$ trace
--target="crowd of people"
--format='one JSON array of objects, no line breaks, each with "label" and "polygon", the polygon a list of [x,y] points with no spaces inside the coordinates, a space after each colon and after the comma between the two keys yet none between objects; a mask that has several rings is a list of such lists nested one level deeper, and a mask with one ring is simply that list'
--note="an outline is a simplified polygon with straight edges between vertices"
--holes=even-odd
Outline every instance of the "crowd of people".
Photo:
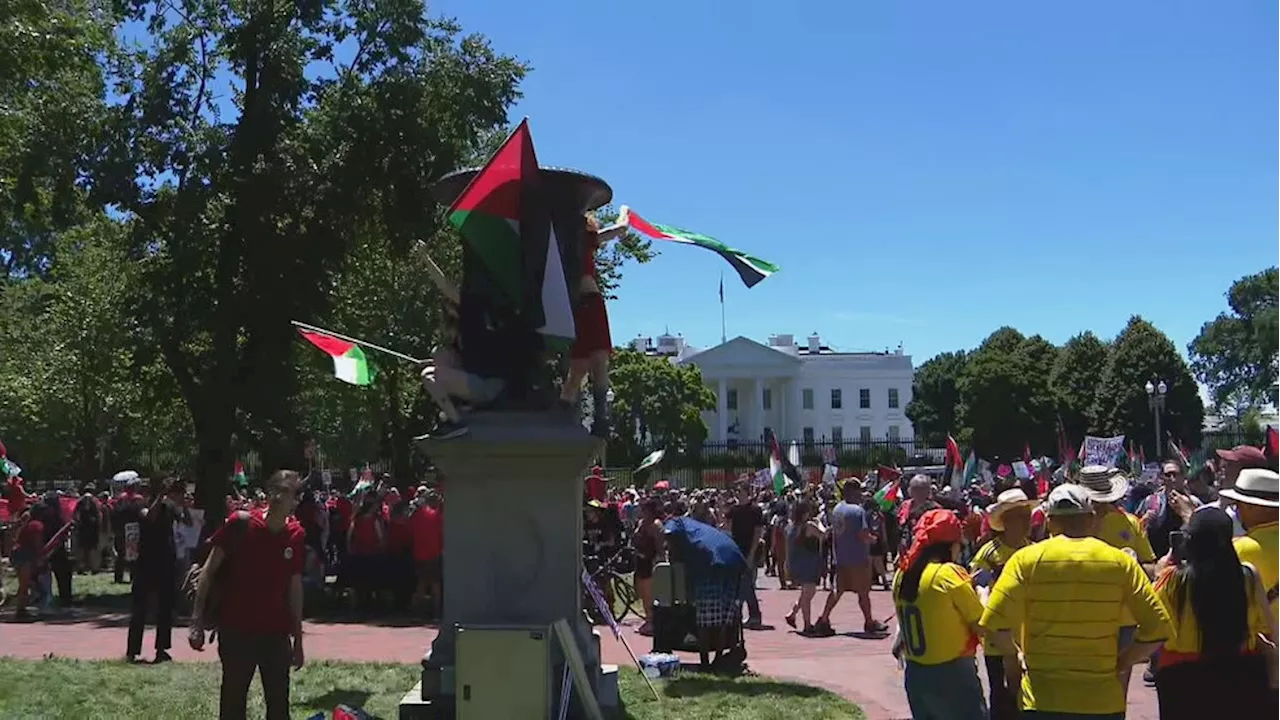
[{"label": "crowd of people", "polygon": [[[885,501],[882,478],[792,487],[780,494],[744,482],[724,489],[618,489],[606,498],[603,482],[587,484],[589,537],[603,547],[635,537],[637,586],[649,609],[653,593],[639,584],[650,571],[664,521],[679,518],[716,528],[732,538],[747,562],[742,584],[726,590],[745,629],[764,627],[754,585],[757,571],[777,576],[782,588],[800,591],[783,620],[805,637],[831,636],[831,613],[846,592],[856,595],[867,634],[888,630],[871,612],[870,592],[877,583],[892,590],[897,628],[893,647],[916,720],[983,718],[1123,718],[1132,669],[1146,662],[1143,681],[1156,688],[1162,718],[1271,717],[1277,710],[1277,593],[1280,558],[1276,462],[1256,447],[1242,446],[1223,451],[1189,477],[1185,461],[1163,462],[1155,482],[1098,464],[1046,477],[1018,479],[1004,466],[989,481],[958,490],[923,475],[889,478],[902,501]],[[984,693],[976,661],[980,646],[989,690]],[[821,589],[830,589],[819,611],[812,604]],[[652,631],[648,613],[642,631]]]}]

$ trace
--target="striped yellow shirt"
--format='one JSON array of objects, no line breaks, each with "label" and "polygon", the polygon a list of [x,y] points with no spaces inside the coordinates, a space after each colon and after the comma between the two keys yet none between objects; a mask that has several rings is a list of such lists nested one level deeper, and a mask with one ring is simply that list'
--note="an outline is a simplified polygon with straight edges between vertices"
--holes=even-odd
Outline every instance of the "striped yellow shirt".
[{"label": "striped yellow shirt", "polygon": [[980,624],[988,631],[1010,630],[1020,637],[1027,668],[1021,687],[1020,705],[1024,710],[1092,714],[1122,713],[1125,709],[1124,693],[1117,675],[1118,637],[1125,609],[1137,619],[1139,642],[1164,640],[1171,631],[1169,618],[1141,567],[1132,557],[1096,538],[1073,538],[1058,536],[1018,550],[1005,565],[991,595]]}]

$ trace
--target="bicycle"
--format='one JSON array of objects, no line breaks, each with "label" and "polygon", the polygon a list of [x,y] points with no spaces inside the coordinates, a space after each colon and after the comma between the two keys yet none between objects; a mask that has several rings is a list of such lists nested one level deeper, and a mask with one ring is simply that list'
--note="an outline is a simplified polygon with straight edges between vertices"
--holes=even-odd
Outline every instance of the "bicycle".
[{"label": "bicycle", "polygon": [[[612,601],[611,611],[615,622],[620,623],[630,614],[642,615],[634,608],[639,599],[633,583],[625,577],[630,574],[633,566],[629,547],[624,545],[603,561],[596,555],[584,554],[584,566],[587,570],[588,574],[607,602]],[[605,621],[585,587],[582,589],[583,607],[594,622],[600,624]]]}]

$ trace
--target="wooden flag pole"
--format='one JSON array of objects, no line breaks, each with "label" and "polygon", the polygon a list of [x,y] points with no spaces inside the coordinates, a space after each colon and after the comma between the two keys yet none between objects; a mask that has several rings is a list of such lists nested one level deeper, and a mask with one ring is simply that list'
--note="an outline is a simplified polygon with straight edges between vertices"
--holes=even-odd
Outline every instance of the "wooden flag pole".
[{"label": "wooden flag pole", "polygon": [[300,329],[326,335],[358,345],[363,348],[371,349],[414,364],[425,365],[430,361],[418,358],[362,340],[294,320],[292,324]]}]

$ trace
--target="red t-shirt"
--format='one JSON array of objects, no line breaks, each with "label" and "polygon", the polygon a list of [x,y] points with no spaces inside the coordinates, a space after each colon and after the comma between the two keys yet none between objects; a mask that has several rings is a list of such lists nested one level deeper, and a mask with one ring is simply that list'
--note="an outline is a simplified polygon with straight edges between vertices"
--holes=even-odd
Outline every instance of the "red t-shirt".
[{"label": "red t-shirt", "polygon": [[331,525],[331,532],[345,534],[349,526],[353,510],[351,500],[340,496],[335,498],[331,498],[328,503],[328,507],[337,511],[334,518],[335,522]]},{"label": "red t-shirt", "polygon": [[354,521],[349,552],[358,555],[377,554],[381,549],[376,528],[381,519],[378,515],[371,514],[357,516]]},{"label": "red t-shirt", "polygon": [[42,551],[44,546],[44,528],[43,523],[37,520],[29,520],[16,534],[14,551],[23,550],[38,553]]},{"label": "red t-shirt", "polygon": [[443,522],[441,510],[424,505],[416,511],[412,517],[412,525],[414,556],[415,561],[421,562],[441,557],[443,544]]},{"label": "red t-shirt", "polygon": [[588,499],[604,502],[606,499],[606,481],[604,477],[600,476],[591,476],[586,479],[586,488]]},{"label": "red t-shirt", "polygon": [[27,495],[23,487],[23,482],[21,477],[12,477],[7,480],[5,488],[5,497],[8,502],[8,506],[11,517],[18,517],[28,506]]},{"label": "red t-shirt", "polygon": [[395,553],[399,553],[410,548],[412,543],[413,533],[409,517],[401,515],[394,515],[388,520],[387,535],[387,542],[388,550]]},{"label": "red t-shirt", "polygon": [[209,538],[209,542],[230,555],[223,561],[231,563],[225,578],[227,585],[223,592],[218,621],[220,626],[241,632],[278,635],[292,633],[294,622],[289,605],[288,592],[293,575],[301,575],[305,560],[303,527],[291,517],[279,532],[269,529],[263,514],[252,512],[237,549],[231,550],[230,523],[225,524]]}]

